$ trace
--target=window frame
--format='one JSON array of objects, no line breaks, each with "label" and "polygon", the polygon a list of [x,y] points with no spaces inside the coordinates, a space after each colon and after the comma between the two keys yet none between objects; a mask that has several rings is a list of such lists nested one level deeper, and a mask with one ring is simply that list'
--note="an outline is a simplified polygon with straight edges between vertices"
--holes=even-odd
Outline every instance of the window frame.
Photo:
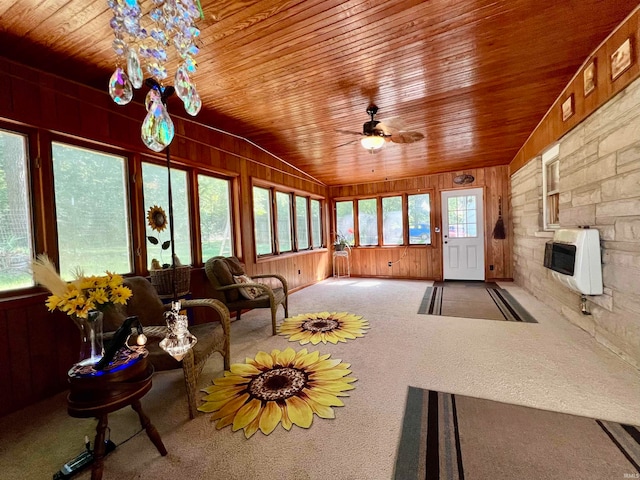
[{"label": "window frame", "polygon": [[[553,231],[560,228],[559,211],[559,201],[560,189],[559,185],[560,181],[560,165],[559,144],[555,144],[544,152],[543,152],[541,157],[542,159],[542,197],[543,202],[542,211],[542,227],[544,231]],[[549,191],[548,186],[548,167],[557,163],[558,173],[558,184],[555,190]],[[554,195],[557,195],[556,207],[557,211],[555,212],[558,218],[558,223],[551,223],[548,221],[549,217],[549,211],[552,206],[549,198]]]},{"label": "window frame", "polygon": [[[271,253],[267,254],[258,254],[254,237],[254,256],[257,262],[262,259],[284,255],[290,255],[302,253],[322,248],[326,248],[323,232],[323,226],[324,222],[323,215],[324,210],[323,206],[324,198],[318,195],[280,185],[278,185],[252,178],[251,191],[256,187],[270,191],[271,211],[271,241],[274,246]],[[279,251],[279,240],[277,228],[277,204],[276,197],[277,193],[290,195],[291,216],[292,251]],[[305,198],[306,226],[308,246],[300,249],[298,235],[298,216],[297,212],[298,208],[297,203],[298,198]],[[313,246],[313,242],[311,200],[319,201],[320,227],[320,247]],[[253,194],[252,197],[252,220],[255,233],[255,219],[253,207]]]},{"label": "window frame", "polygon": [[[408,200],[409,196],[416,195],[428,195],[430,208],[429,215],[429,223],[430,229],[433,224],[434,208],[433,210],[434,189],[421,189],[399,192],[387,192],[373,197],[369,196],[362,196],[336,197],[332,199],[333,208],[331,222],[333,231],[337,232],[338,219],[337,218],[337,204],[344,202],[351,202],[353,211],[354,233],[354,239],[352,247],[361,248],[400,248],[398,247],[422,248],[427,247],[434,248],[433,238],[430,238],[430,243],[422,244],[410,243],[409,233]],[[401,197],[402,235],[402,243],[398,244],[384,244],[383,235],[384,222],[383,215],[383,199],[393,197]],[[376,198],[377,207],[378,243],[375,245],[364,245],[360,244],[360,231],[359,212],[358,208],[360,200],[370,200]]]}]

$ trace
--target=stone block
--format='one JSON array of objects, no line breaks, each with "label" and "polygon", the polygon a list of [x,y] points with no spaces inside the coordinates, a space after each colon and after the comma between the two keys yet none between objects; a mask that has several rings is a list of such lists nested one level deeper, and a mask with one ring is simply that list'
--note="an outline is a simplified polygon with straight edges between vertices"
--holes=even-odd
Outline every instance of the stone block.
[{"label": "stone block", "polygon": [[[568,197],[570,202],[574,206],[580,206],[598,203],[602,202],[601,201],[601,191],[600,187],[589,186],[576,189],[569,193]],[[560,194],[560,203],[564,203],[562,201],[563,194]]]},{"label": "stone block", "polygon": [[615,240],[615,229],[613,225],[601,225],[603,226],[598,225],[598,227],[597,227],[600,232],[600,238],[603,240]]},{"label": "stone block", "polygon": [[621,241],[640,242],[640,217],[624,217],[616,220],[615,225],[615,236],[616,240]]},{"label": "stone block", "polygon": [[581,187],[582,187],[588,183],[590,183],[585,174],[585,170],[586,169],[582,168],[570,174],[565,174],[561,173],[560,178],[560,192],[569,191]]},{"label": "stone block", "polygon": [[598,148],[598,153],[600,157],[604,157],[619,150],[621,150],[637,142],[640,137],[640,119],[633,117],[635,118],[627,119],[626,123],[621,125],[610,133],[600,141]]},{"label": "stone block", "polygon": [[616,175],[616,154],[613,153],[604,157],[600,158],[586,166],[584,171],[586,180],[585,184],[596,182]]},{"label": "stone block", "polygon": [[613,311],[613,297],[610,295],[601,294],[603,295],[594,295],[586,297],[589,302],[597,305],[606,310],[610,312]]},{"label": "stone block", "polygon": [[638,287],[640,284],[640,269],[618,265],[614,263],[606,263],[603,267],[603,284],[615,291],[618,291],[626,293],[638,294]]},{"label": "stone block", "polygon": [[613,227],[617,218],[618,217],[608,216],[596,216],[596,225],[600,226],[604,226],[609,225]]},{"label": "stone block", "polygon": [[566,192],[561,192],[559,195],[559,203],[560,205],[565,204],[571,204],[572,198],[572,191],[564,191]]},{"label": "stone block", "polygon": [[624,199],[600,203],[596,207],[596,217],[613,216],[636,216],[640,210],[640,198],[633,199]]},{"label": "stone block", "polygon": [[632,294],[624,292],[615,291],[613,294],[613,304],[616,310],[621,310],[627,312],[631,312],[639,315],[638,322],[640,322],[640,295],[636,294]]},{"label": "stone block", "polygon": [[619,175],[611,179],[602,182],[602,201],[608,201],[627,198],[640,197],[640,170],[629,173]]},{"label": "stone block", "polygon": [[592,205],[588,205],[577,207],[573,207],[562,209],[560,209],[560,225],[569,227],[573,226],[594,225],[596,217],[596,204]]},{"label": "stone block", "polygon": [[[602,254],[602,263],[605,264],[619,265],[620,266],[640,269],[640,252],[632,252],[618,251],[606,248],[604,248]],[[640,285],[638,285],[638,292],[640,295]]]},{"label": "stone block", "polygon": [[620,174],[640,169],[640,144],[637,143],[632,146],[626,149],[617,152],[616,172]]},{"label": "stone block", "polygon": [[585,144],[585,131],[583,125],[578,125],[566,135],[562,139],[560,143],[559,155],[561,159],[570,156],[578,150],[583,148]]},{"label": "stone block", "polygon": [[640,252],[640,243],[636,242],[607,241],[602,241],[601,245],[605,250],[627,252]]}]

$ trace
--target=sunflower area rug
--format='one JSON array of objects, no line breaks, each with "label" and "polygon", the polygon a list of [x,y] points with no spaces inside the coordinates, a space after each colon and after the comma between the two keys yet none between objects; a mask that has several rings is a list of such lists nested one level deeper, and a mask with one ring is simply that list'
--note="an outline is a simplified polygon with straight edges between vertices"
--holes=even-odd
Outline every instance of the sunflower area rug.
[{"label": "sunflower area rug", "polygon": [[288,337],[289,341],[299,341],[302,346],[309,343],[313,345],[330,343],[335,344],[362,337],[369,328],[369,323],[359,315],[343,312],[320,312],[301,314],[290,318],[286,318],[279,327],[279,334]]},{"label": "sunflower area rug", "polygon": [[224,377],[215,379],[212,385],[202,390],[207,393],[198,411],[212,413],[211,421],[217,421],[216,429],[231,425],[233,431],[243,429],[247,439],[259,430],[267,436],[280,424],[287,432],[294,424],[305,429],[311,426],[315,415],[323,419],[336,418],[332,407],[345,406],[340,397],[350,396],[346,392],[355,388],[352,384],[357,379],[350,376],[350,364],[330,358],[331,354],[321,354],[317,351],[309,352],[305,348],[298,351],[288,348],[282,351],[274,349],[271,353],[260,351],[253,359],[247,358],[244,363],[231,364],[229,371],[224,371]]},{"label": "sunflower area rug", "polygon": [[634,426],[452,394],[409,387],[400,442],[396,459],[394,478],[398,480],[429,479],[516,479],[520,480],[567,479],[609,479],[640,478],[640,430]]}]

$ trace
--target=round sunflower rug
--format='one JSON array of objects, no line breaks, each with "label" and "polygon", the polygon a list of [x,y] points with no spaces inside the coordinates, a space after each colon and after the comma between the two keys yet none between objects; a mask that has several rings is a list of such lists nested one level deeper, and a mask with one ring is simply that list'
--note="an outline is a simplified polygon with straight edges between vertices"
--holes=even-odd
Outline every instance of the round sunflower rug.
[{"label": "round sunflower rug", "polygon": [[355,388],[351,383],[357,380],[350,376],[349,364],[337,359],[330,359],[330,354],[320,355],[318,351],[308,352],[305,348],[297,352],[290,348],[283,350],[273,350],[270,354],[262,351],[258,352],[254,359],[247,358],[244,363],[232,364],[229,371],[225,371],[223,377],[214,380],[213,385],[202,390],[208,394],[203,398],[204,402],[197,410],[212,414],[211,421],[217,421],[216,428],[220,429],[231,424],[233,432],[244,428],[245,437],[249,438],[259,429],[267,436],[280,424],[288,431],[294,424],[304,428],[311,427],[314,414],[321,418],[335,418],[332,407],[345,405],[338,397],[350,395],[344,392]]},{"label": "round sunflower rug", "polygon": [[302,346],[309,343],[316,345],[321,342],[325,344],[328,342],[334,344],[363,336],[369,327],[368,321],[363,319],[361,316],[344,312],[322,312],[318,313],[308,313],[299,315],[285,319],[279,328],[280,335],[288,336],[290,341],[299,341]]}]

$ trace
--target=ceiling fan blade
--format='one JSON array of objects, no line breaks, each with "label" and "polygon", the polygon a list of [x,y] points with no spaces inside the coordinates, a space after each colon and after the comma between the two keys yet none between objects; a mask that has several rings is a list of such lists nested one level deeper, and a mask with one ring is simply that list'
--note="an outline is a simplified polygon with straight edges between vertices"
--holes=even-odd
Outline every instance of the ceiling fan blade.
[{"label": "ceiling fan blade", "polygon": [[351,131],[347,130],[336,129],[335,132],[345,134],[362,136],[363,135],[362,132]]},{"label": "ceiling fan blade", "polygon": [[359,141],[357,140],[352,140],[350,141],[339,145],[335,148],[339,148],[344,146],[356,144]]},{"label": "ceiling fan blade", "polygon": [[394,133],[398,131],[402,131],[406,130],[406,122],[402,118],[398,117],[389,118],[379,121],[384,125],[385,129],[389,131],[390,133]]},{"label": "ceiling fan blade", "polygon": [[395,133],[390,137],[390,141],[396,143],[413,143],[423,139],[424,137],[423,133],[412,131],[405,131],[401,132]]}]

